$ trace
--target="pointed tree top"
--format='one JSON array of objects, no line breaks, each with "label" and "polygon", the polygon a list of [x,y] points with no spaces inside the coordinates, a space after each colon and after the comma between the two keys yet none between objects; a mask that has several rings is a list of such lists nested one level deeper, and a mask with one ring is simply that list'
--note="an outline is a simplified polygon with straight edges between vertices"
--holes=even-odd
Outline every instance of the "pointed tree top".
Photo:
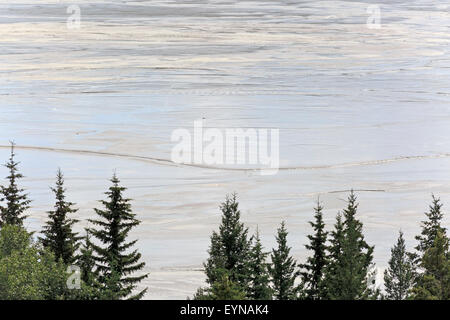
[{"label": "pointed tree top", "polygon": [[18,163],[14,162],[14,158],[16,154],[15,154],[14,150],[16,145],[14,141],[10,141],[10,146],[11,144],[10,151],[10,155],[9,162],[4,166],[8,167],[15,166],[20,163]]},{"label": "pointed tree top", "polygon": [[17,144],[13,141],[10,141],[11,149],[11,155],[14,155],[14,148],[16,145]]},{"label": "pointed tree top", "polygon": [[115,169],[113,172],[113,175],[110,181],[116,186],[120,183],[120,181],[117,175],[117,173]]}]

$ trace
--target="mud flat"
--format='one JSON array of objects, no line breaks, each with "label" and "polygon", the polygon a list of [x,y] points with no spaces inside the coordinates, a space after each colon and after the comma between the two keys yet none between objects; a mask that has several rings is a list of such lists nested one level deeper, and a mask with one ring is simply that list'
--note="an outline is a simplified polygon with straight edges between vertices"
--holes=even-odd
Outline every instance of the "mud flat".
[{"label": "mud flat", "polygon": [[[141,1],[122,3],[110,1],[43,1],[30,3],[19,1],[0,1],[0,138],[0,158],[7,160],[9,139],[16,140],[25,185],[34,201],[27,224],[32,231],[39,229],[52,202],[49,187],[58,166],[65,172],[70,199],[79,205],[78,219],[87,220],[108,186],[108,179],[116,169],[133,200],[135,210],[142,223],[134,233],[151,274],[145,285],[149,286],[148,299],[182,299],[192,295],[204,280],[200,268],[205,259],[211,231],[219,224],[220,214],[218,207],[226,193],[237,191],[243,218],[253,232],[258,225],[267,249],[274,244],[273,235],[281,219],[286,220],[295,256],[299,259],[305,258],[304,243],[314,204],[319,195],[324,205],[326,222],[331,226],[338,210],[343,209],[349,188],[357,189],[367,240],[375,246],[375,261],[379,267],[385,266],[398,229],[402,229],[409,240],[419,231],[419,223],[433,193],[440,195],[446,207],[450,205],[450,36],[448,32],[449,6],[431,1],[401,1],[380,4],[380,29],[367,28],[369,1],[304,1],[272,3],[268,1]],[[200,120],[209,128],[275,128],[280,130],[280,170],[276,175],[264,176],[242,167],[223,168],[179,165],[171,162],[171,133],[178,128],[192,129],[195,120]],[[74,4],[80,6],[81,29],[67,29],[67,7]]]}]

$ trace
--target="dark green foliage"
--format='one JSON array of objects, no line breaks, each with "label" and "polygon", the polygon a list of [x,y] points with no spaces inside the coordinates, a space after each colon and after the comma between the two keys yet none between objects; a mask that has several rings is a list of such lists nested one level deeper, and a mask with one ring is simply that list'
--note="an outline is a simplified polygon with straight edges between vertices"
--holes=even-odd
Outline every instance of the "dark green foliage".
[{"label": "dark green foliage", "polygon": [[313,252],[312,256],[308,257],[305,264],[299,265],[302,270],[301,274],[302,278],[302,290],[306,299],[322,299],[326,296],[323,290],[323,275],[327,262],[327,254],[326,250],[327,232],[324,230],[325,226],[323,219],[322,207],[318,201],[315,209],[314,222],[309,222],[314,231],[314,235],[308,235],[309,242],[310,243],[304,246],[309,250]]},{"label": "dark green foliage", "polygon": [[248,230],[240,220],[240,213],[236,199],[236,195],[234,193],[231,197],[227,196],[225,202],[221,204],[222,218],[221,224],[219,227],[219,232],[214,231],[211,237],[211,243],[208,251],[209,257],[207,261],[204,265],[208,284],[213,285],[217,280],[221,280],[226,274],[232,282],[241,286],[241,288],[247,288],[249,280],[248,263],[250,247],[250,241],[247,236]]},{"label": "dark green foliage", "polygon": [[435,240],[432,246],[426,250],[421,262],[424,272],[420,274],[416,285],[413,290],[413,298],[419,300],[450,300],[450,266],[449,245],[449,241],[442,231],[438,230],[436,236]]},{"label": "dark green foliage", "polygon": [[391,256],[388,269],[384,273],[384,281],[386,294],[384,296],[385,299],[392,300],[403,300],[409,297],[410,290],[414,283],[415,274],[414,269],[414,265],[407,253],[402,231],[400,231],[397,243],[391,250]]},{"label": "dark green foliage", "polygon": [[219,279],[214,282],[211,288],[206,289],[200,288],[194,296],[193,300],[246,300],[246,293],[242,290],[241,286],[231,281],[227,275],[223,274]]},{"label": "dark green foliage", "polygon": [[[100,299],[105,300],[116,300],[122,297],[124,298],[130,294],[123,287],[121,281],[121,275],[118,269],[118,265],[115,260],[112,260],[111,266],[111,270],[107,277],[103,278],[104,284],[100,290]],[[133,300],[137,300],[141,299],[145,291],[134,296],[130,298]]]},{"label": "dark green foliage", "polygon": [[127,189],[119,185],[119,180],[115,174],[111,180],[112,185],[106,193],[108,201],[100,201],[106,209],[94,209],[100,219],[96,220],[88,220],[93,224],[99,227],[98,229],[90,228],[88,230],[90,234],[100,241],[99,245],[89,242],[92,247],[96,264],[96,270],[101,287],[106,299],[119,299],[123,298],[138,299],[142,298],[147,289],[145,289],[130,297],[130,296],[136,288],[138,283],[148,276],[147,274],[139,276],[130,275],[144,268],[145,262],[140,262],[141,254],[136,250],[131,251],[131,249],[137,241],[126,242],[128,235],[132,228],[136,226],[140,223],[136,218],[131,209],[130,199],[123,198],[123,192]]},{"label": "dark green foliage", "polygon": [[93,286],[96,282],[95,273],[95,266],[96,262],[94,259],[92,244],[90,240],[89,232],[90,231],[86,230],[86,234],[84,238],[84,241],[80,249],[80,254],[78,258],[78,264],[80,268],[81,275],[81,279],[85,284],[89,286]]},{"label": "dark green foliage", "polygon": [[298,275],[296,268],[296,262],[290,254],[291,249],[287,244],[287,237],[288,233],[285,226],[285,222],[283,221],[280,228],[277,231],[276,242],[277,240],[278,247],[272,250],[271,258],[272,262],[271,266],[269,267],[273,288],[273,294],[275,299],[280,300],[284,300],[295,299],[297,291],[296,293],[295,281]]},{"label": "dark green foliage", "polygon": [[81,300],[91,300],[106,299],[106,293],[102,292],[102,287],[97,278],[97,274],[95,268],[95,264],[93,249],[88,230],[86,230],[86,234],[81,245],[80,249],[80,253],[78,256],[77,264],[80,268],[81,290],[76,291],[77,295],[72,299]]},{"label": "dark green foliage", "polygon": [[249,269],[250,277],[249,286],[247,291],[247,295],[249,299],[256,300],[270,300],[272,297],[272,292],[270,286],[269,264],[267,263],[267,259],[268,253],[263,251],[263,249],[260,238],[258,229],[257,229],[250,252],[249,257]]},{"label": "dark green foliage", "polygon": [[61,259],[67,265],[74,263],[76,259],[76,252],[79,246],[79,241],[82,237],[78,237],[78,234],[72,231],[73,225],[79,221],[68,217],[73,214],[78,210],[72,208],[74,204],[65,200],[65,196],[64,179],[61,170],[58,170],[57,174],[56,187],[50,189],[55,193],[56,201],[53,211],[49,211],[48,214],[49,219],[44,227],[42,232],[43,236],[40,240],[45,248],[50,250],[55,256],[57,260]]},{"label": "dark green foliage", "polygon": [[327,300],[333,297],[338,296],[340,293],[339,284],[340,286],[339,275],[341,266],[339,263],[342,255],[344,238],[344,226],[341,213],[338,213],[336,217],[336,222],[333,229],[335,230],[331,231],[330,244],[327,249],[328,253],[327,258],[328,262],[324,270],[324,279],[321,284],[321,290],[325,295]]},{"label": "dark green foliage", "polygon": [[356,197],[352,191],[349,196],[347,208],[343,211],[344,222],[342,223],[339,215],[336,225],[336,229],[332,234],[331,245],[329,251],[330,260],[325,273],[326,290],[327,298],[339,300],[354,300],[371,298],[372,292],[368,284],[371,274],[370,269],[372,265],[372,258],[374,247],[369,246],[364,239],[362,231],[363,224],[356,218],[357,208]]},{"label": "dark green foliage", "polygon": [[[197,289],[192,298],[192,300],[212,300],[210,292],[210,288],[201,287]],[[188,295],[187,300],[191,300],[191,299]]]},{"label": "dark green foliage", "polygon": [[421,234],[415,237],[419,244],[415,248],[417,252],[411,256],[415,259],[415,262],[419,264],[424,254],[429,248],[433,246],[434,242],[439,231],[443,232],[445,237],[446,232],[446,228],[441,227],[441,222],[443,217],[442,208],[442,204],[439,199],[432,195],[432,203],[429,207],[429,212],[425,213],[427,220],[421,222],[421,228],[422,226]]},{"label": "dark green foliage", "polygon": [[22,225],[25,218],[24,212],[28,209],[31,202],[28,198],[23,189],[19,188],[16,181],[24,177],[18,171],[18,167],[19,163],[14,160],[15,155],[14,150],[15,143],[11,143],[11,152],[9,160],[4,166],[9,170],[9,174],[6,178],[10,181],[7,187],[2,186],[0,194],[0,202],[4,202],[5,204],[0,206],[0,226],[4,224],[17,225]]}]

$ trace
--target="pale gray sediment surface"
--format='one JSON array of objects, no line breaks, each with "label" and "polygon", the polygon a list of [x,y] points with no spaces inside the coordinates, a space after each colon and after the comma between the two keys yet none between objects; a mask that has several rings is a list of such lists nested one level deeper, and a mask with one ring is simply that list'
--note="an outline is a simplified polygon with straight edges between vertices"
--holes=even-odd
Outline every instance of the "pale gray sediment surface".
[{"label": "pale gray sediment surface", "polygon": [[[375,245],[375,263],[384,268],[399,228],[403,229],[409,247],[414,245],[413,238],[433,193],[441,197],[446,207],[450,205],[450,64],[449,3],[430,1],[234,1],[43,1],[0,1],[0,145],[7,146],[9,140],[15,140],[26,187],[34,201],[27,224],[32,231],[40,228],[52,203],[52,196],[48,188],[53,183],[58,166],[65,172],[70,199],[79,205],[78,219],[90,218],[108,186],[108,179],[115,169],[126,186],[142,224],[134,233],[151,274],[145,284],[149,286],[148,299],[185,298],[204,282],[200,264],[205,260],[211,232],[220,221],[219,205],[227,193],[235,191],[239,194],[243,219],[254,231],[257,224],[268,249],[275,243],[273,235],[281,219],[286,220],[295,256],[300,260],[306,256],[304,247],[314,204],[319,194],[325,208],[326,221],[330,227],[338,210],[343,208],[349,188],[359,189],[360,214],[368,241]],[[222,168],[177,165],[171,162],[171,133],[178,128],[192,129],[194,121],[204,118],[205,128],[278,128],[280,132],[280,169],[277,175],[265,176],[240,167]],[[81,29],[70,29],[66,26],[69,5],[80,5]],[[369,5],[380,5],[381,29],[371,29],[366,26]],[[7,160],[8,148],[0,148],[0,158]]]}]

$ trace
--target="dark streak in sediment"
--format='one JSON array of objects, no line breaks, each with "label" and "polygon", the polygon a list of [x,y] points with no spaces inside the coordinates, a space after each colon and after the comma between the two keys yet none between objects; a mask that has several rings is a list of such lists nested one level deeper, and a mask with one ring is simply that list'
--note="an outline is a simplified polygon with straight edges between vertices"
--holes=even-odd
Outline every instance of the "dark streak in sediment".
[{"label": "dark streak in sediment", "polygon": [[[16,145],[17,150],[18,149],[67,153],[83,154],[97,156],[104,156],[125,158],[156,163],[162,165],[168,165],[180,167],[189,167],[205,169],[248,172],[257,172],[263,170],[276,170],[283,171],[310,170],[331,169],[346,168],[356,166],[362,166],[379,165],[401,161],[431,159],[446,158],[450,158],[450,153],[443,153],[431,155],[400,156],[387,159],[375,160],[368,160],[364,161],[312,166],[296,166],[276,168],[263,167],[261,168],[237,168],[223,167],[207,165],[187,163],[178,163],[168,159],[146,156],[110,152],[59,148],[48,147],[30,146],[24,146]],[[0,145],[0,148],[10,148],[10,146]]]}]

